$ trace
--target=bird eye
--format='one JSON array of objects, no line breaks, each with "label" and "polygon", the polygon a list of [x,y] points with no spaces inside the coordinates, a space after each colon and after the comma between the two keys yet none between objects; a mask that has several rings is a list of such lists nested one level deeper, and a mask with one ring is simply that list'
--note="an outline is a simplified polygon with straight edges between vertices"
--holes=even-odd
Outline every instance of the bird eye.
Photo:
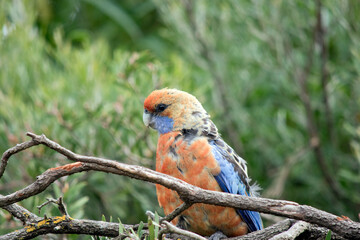
[{"label": "bird eye", "polygon": [[157,113],[163,112],[168,106],[169,105],[163,104],[159,104],[155,107],[157,108],[155,109]]}]

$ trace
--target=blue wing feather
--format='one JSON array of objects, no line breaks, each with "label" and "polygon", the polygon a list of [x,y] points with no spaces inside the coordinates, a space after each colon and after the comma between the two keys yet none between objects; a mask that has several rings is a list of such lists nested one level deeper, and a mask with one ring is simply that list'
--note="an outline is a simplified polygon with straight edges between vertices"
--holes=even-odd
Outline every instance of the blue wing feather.
[{"label": "blue wing feather", "polygon": [[[241,179],[238,172],[235,169],[232,163],[228,161],[226,156],[230,154],[222,148],[217,145],[214,141],[210,141],[210,145],[212,146],[212,152],[220,166],[221,170],[220,175],[214,176],[220,187],[224,192],[243,195],[250,196],[247,186]],[[262,221],[259,213],[254,211],[236,209],[237,212],[242,218],[248,226],[250,232],[260,230],[263,228]]]}]

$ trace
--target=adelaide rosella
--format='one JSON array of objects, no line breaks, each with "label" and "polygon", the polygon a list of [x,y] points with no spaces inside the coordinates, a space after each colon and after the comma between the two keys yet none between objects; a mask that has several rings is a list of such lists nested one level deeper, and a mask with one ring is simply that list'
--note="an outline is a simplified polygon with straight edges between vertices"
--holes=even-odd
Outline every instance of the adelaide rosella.
[{"label": "adelaide rosella", "polygon": [[[158,131],[159,135],[156,160],[156,171],[167,174],[204,189],[256,197],[257,186],[251,186],[247,171],[246,161],[237,155],[231,147],[227,145],[220,136],[214,123],[210,120],[210,116],[204,109],[199,101],[192,95],[183,91],[165,88],[153,91],[144,102],[143,120],[146,125]],[[243,235],[250,232],[259,230],[263,228],[262,221],[258,212],[204,204],[195,204],[173,220],[174,224],[204,236],[208,236],[220,232],[229,237]],[[165,214],[168,214],[183,203],[177,193],[160,185],[156,185],[158,202],[163,209]]]}]

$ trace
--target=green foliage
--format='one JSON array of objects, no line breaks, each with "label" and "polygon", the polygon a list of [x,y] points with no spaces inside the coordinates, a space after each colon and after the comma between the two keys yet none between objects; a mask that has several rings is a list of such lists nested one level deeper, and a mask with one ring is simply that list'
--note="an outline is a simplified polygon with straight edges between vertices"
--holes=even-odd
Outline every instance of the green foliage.
[{"label": "green foliage", "polygon": [[155,239],[156,236],[155,231],[155,227],[152,220],[149,218],[148,221],[149,237],[149,239]]},{"label": "green foliage", "polygon": [[144,222],[143,224],[142,220],[139,224],[137,232],[135,232],[133,228],[131,228],[125,229],[125,227],[121,221],[122,220],[118,219],[119,225],[119,236],[123,237],[123,239],[133,239],[138,240],[142,239],[143,235]]},{"label": "green foliage", "polygon": [[136,234],[137,234],[138,237],[139,235],[140,240],[143,234],[144,223],[141,221],[139,224],[139,226]]},{"label": "green foliage", "polygon": [[[43,133],[77,153],[100,156],[134,164],[153,166],[156,134],[150,135],[142,123],[142,102],[146,95],[157,85],[167,84],[161,79],[168,79],[159,62],[148,53],[131,53],[120,50],[111,51],[105,41],[101,40],[78,47],[72,46],[64,37],[60,27],[54,33],[55,46],[53,47],[43,39],[34,24],[36,14],[33,2],[21,1],[2,1],[0,25],[5,29],[1,37],[0,51],[2,54],[0,62],[0,96],[1,100],[0,113],[0,143],[2,152],[17,143],[25,140],[25,131]],[[100,219],[102,214],[123,218],[128,223],[136,223],[145,218],[145,210],[157,208],[154,186],[123,177],[91,172],[68,177],[55,182],[49,189],[40,195],[21,202],[25,207],[36,212],[36,206],[41,204],[48,197],[64,196],[64,200],[72,217]],[[69,163],[66,159],[50,150],[40,146],[13,157],[1,181],[1,193],[6,194],[25,186],[35,180],[36,176],[49,168]],[[56,208],[45,207],[40,214],[58,214]],[[4,212],[0,223],[6,223]],[[1,228],[2,233],[7,232],[6,228]]]},{"label": "green foliage", "polygon": [[331,240],[331,231],[329,230],[326,236],[325,240]]},{"label": "green foliage", "polygon": [[148,229],[149,233],[148,240],[153,240],[157,239],[159,232],[160,225],[159,224],[159,216],[157,212],[155,212],[154,220],[152,220],[149,216],[148,219]]},{"label": "green foliage", "polygon": [[[350,142],[354,141],[350,131],[346,131],[345,126],[359,126],[359,54],[359,22],[354,20],[360,16],[354,9],[358,9],[359,3],[352,1],[335,2],[331,1],[323,1],[322,12],[322,20],[326,30],[325,43],[328,48],[328,57],[326,61],[326,72],[328,79],[327,90],[330,109],[330,118],[326,113],[324,101],[324,89],[320,80],[325,71],[321,69],[321,45],[317,41],[313,50],[309,52],[314,36],[317,8],[315,1],[266,1],[248,2],[228,1],[158,1],[156,3],[167,26],[169,39],[176,45],[184,59],[198,67],[197,77],[204,84],[208,82],[214,86],[205,104],[224,137],[248,162],[250,175],[264,187],[265,196],[279,197],[314,206],[337,214],[346,213],[355,219],[359,204],[358,181],[360,165],[350,148]],[[309,145],[310,139],[307,129],[307,115],[300,95],[299,78],[306,74],[306,65],[311,55],[314,59],[306,79],[314,121],[318,128],[322,150],[331,175],[340,185],[349,201],[341,201],[334,196],[325,181]],[[284,189],[277,191],[280,173],[284,168],[289,172],[284,180]],[[348,180],[343,179],[343,171],[347,172]],[[296,156],[292,164],[288,162]]]},{"label": "green foliage", "polygon": [[[327,86],[330,116],[325,112],[321,45],[318,38],[311,52],[317,10],[316,1],[227,1],[116,1],[108,0],[101,4],[92,0],[60,1],[46,0],[30,1],[0,1],[0,152],[24,140],[26,131],[42,133],[78,154],[93,155],[154,168],[157,134],[145,128],[142,122],[142,102],[153,89],[163,87],[178,88],[196,95],[211,115],[223,137],[248,163],[250,176],[264,188],[263,195],[296,201],[356,220],[360,198],[357,190],[360,185],[360,3],[356,1],[322,1],[322,19],[325,27]],[[20,203],[33,212],[46,198],[63,196],[71,217],[97,219],[112,217],[122,219],[124,223],[137,223],[146,219],[145,210],[161,211],[158,206],[153,185],[123,177],[97,172],[88,172],[67,177],[57,181],[43,193]],[[4,175],[0,180],[0,194],[8,194],[29,184],[46,169],[66,164],[68,160],[46,148],[39,146],[12,157]],[[326,183],[311,149],[305,108],[299,94],[298,78],[304,74],[310,55],[314,58],[306,80],[314,121],[318,128],[321,146],[329,171],[349,199],[340,201],[332,192]],[[5,211],[0,211],[0,235],[18,227]],[[40,214],[55,215],[59,214],[55,206],[43,207]],[[134,235],[142,236],[140,231]]]}]

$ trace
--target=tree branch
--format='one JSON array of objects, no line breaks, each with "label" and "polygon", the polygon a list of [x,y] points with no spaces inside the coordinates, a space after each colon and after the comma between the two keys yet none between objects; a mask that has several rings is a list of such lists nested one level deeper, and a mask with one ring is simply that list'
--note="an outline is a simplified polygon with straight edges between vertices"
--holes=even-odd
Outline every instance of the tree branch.
[{"label": "tree branch", "polygon": [[165,217],[160,220],[160,222],[165,221],[171,222],[169,221],[171,221],[184,211],[193,205],[193,204],[185,202],[186,203],[184,203],[178,207],[172,212]]},{"label": "tree branch", "polygon": [[[0,236],[0,240],[15,239],[31,239],[37,236],[50,233],[62,234],[66,233],[71,234],[82,234],[97,235],[113,237],[118,236],[119,224],[100,221],[86,220],[72,219],[65,215],[58,217],[48,218],[46,217],[42,218],[33,213],[30,212],[25,208],[15,203],[10,205],[1,207],[11,213],[14,217],[21,220],[24,224],[24,228],[15,231],[4,235]],[[128,225],[122,224],[126,230],[131,228],[136,229],[138,225]]]},{"label": "tree branch", "polygon": [[40,214],[41,207],[42,208],[47,205],[51,203],[58,205],[58,208],[61,214],[69,217],[69,215],[67,211],[66,207],[63,202],[63,198],[61,197],[60,197],[57,199],[47,198],[47,201],[45,202],[39,206],[37,206],[37,207],[39,211]]},{"label": "tree branch", "polygon": [[[360,223],[354,222],[347,218],[343,218],[309,206],[301,205],[295,202],[262,198],[250,197],[206,190],[196,187],[176,178],[139,166],[130,165],[111,160],[76,154],[45,137],[45,135],[36,135],[32,133],[26,134],[31,137],[34,145],[43,144],[72,160],[77,162],[63,166],[49,169],[39,176],[34,183],[14,193],[4,196],[0,196],[0,207],[5,207],[13,203],[20,201],[43,191],[53,182],[60,177],[70,175],[78,172],[94,170],[132,177],[133,178],[162,185],[177,192],[183,201],[187,203],[204,203],[250,210],[301,220],[321,226],[325,227],[344,237],[354,239],[360,239]],[[2,164],[7,164],[7,160],[2,160]],[[12,155],[10,154],[7,159]]]},{"label": "tree branch", "polygon": [[298,221],[286,231],[279,234],[269,239],[272,240],[291,240],[295,239],[302,233],[306,230],[307,230],[310,225],[309,223],[302,221]]},{"label": "tree branch", "polygon": [[[191,239],[198,240],[207,240],[207,238],[201,236],[195,233],[190,232],[179,228],[164,220],[162,224],[166,226],[165,227],[159,235],[161,236],[166,233],[173,233],[187,237]],[[161,239],[160,237],[159,239]]]},{"label": "tree branch", "polygon": [[[18,219],[24,224],[22,225],[28,224],[35,221],[39,221],[41,218],[35,214],[29,211],[23,207],[18,205],[14,203],[6,206],[3,206],[2,208],[9,212],[11,215],[17,219]],[[4,196],[0,194],[0,198]]]},{"label": "tree branch", "polygon": [[237,237],[229,238],[229,240],[244,240],[263,239],[269,239],[274,236],[288,230],[296,221],[297,220],[290,219],[286,219],[270,226],[265,229],[258,231],[252,232],[246,235]]},{"label": "tree branch", "polygon": [[[229,240],[237,240],[270,239],[280,236],[285,237],[279,239],[288,239],[281,233],[287,233],[289,239],[292,237],[289,233],[289,230],[291,234],[293,228],[298,229],[295,225],[299,222],[303,222],[292,219],[285,219],[262,230],[254,232],[249,233],[243,236],[235,237],[233,238],[229,238]],[[301,230],[295,240],[299,240],[320,239],[325,239],[326,236],[329,230],[326,228],[320,227],[313,224],[309,224],[307,229],[302,228],[302,233]],[[336,240],[346,240],[333,232],[331,240]]]},{"label": "tree branch", "polygon": [[[41,235],[52,233],[57,234],[78,234],[97,235],[102,236],[115,237],[119,235],[119,223],[114,223],[99,221],[87,220],[83,220],[68,218],[64,215],[65,216],[47,218],[43,218],[40,220],[27,225],[23,228],[2,236],[0,236],[0,240],[17,239],[31,239]],[[129,229],[134,227],[131,225],[124,225],[123,223],[125,229]]]},{"label": "tree branch", "polygon": [[32,140],[30,141],[29,141],[18,144],[4,152],[1,159],[0,172],[0,178],[2,177],[7,165],[8,159],[13,155],[19,152],[29,148],[36,145],[41,144]]}]

